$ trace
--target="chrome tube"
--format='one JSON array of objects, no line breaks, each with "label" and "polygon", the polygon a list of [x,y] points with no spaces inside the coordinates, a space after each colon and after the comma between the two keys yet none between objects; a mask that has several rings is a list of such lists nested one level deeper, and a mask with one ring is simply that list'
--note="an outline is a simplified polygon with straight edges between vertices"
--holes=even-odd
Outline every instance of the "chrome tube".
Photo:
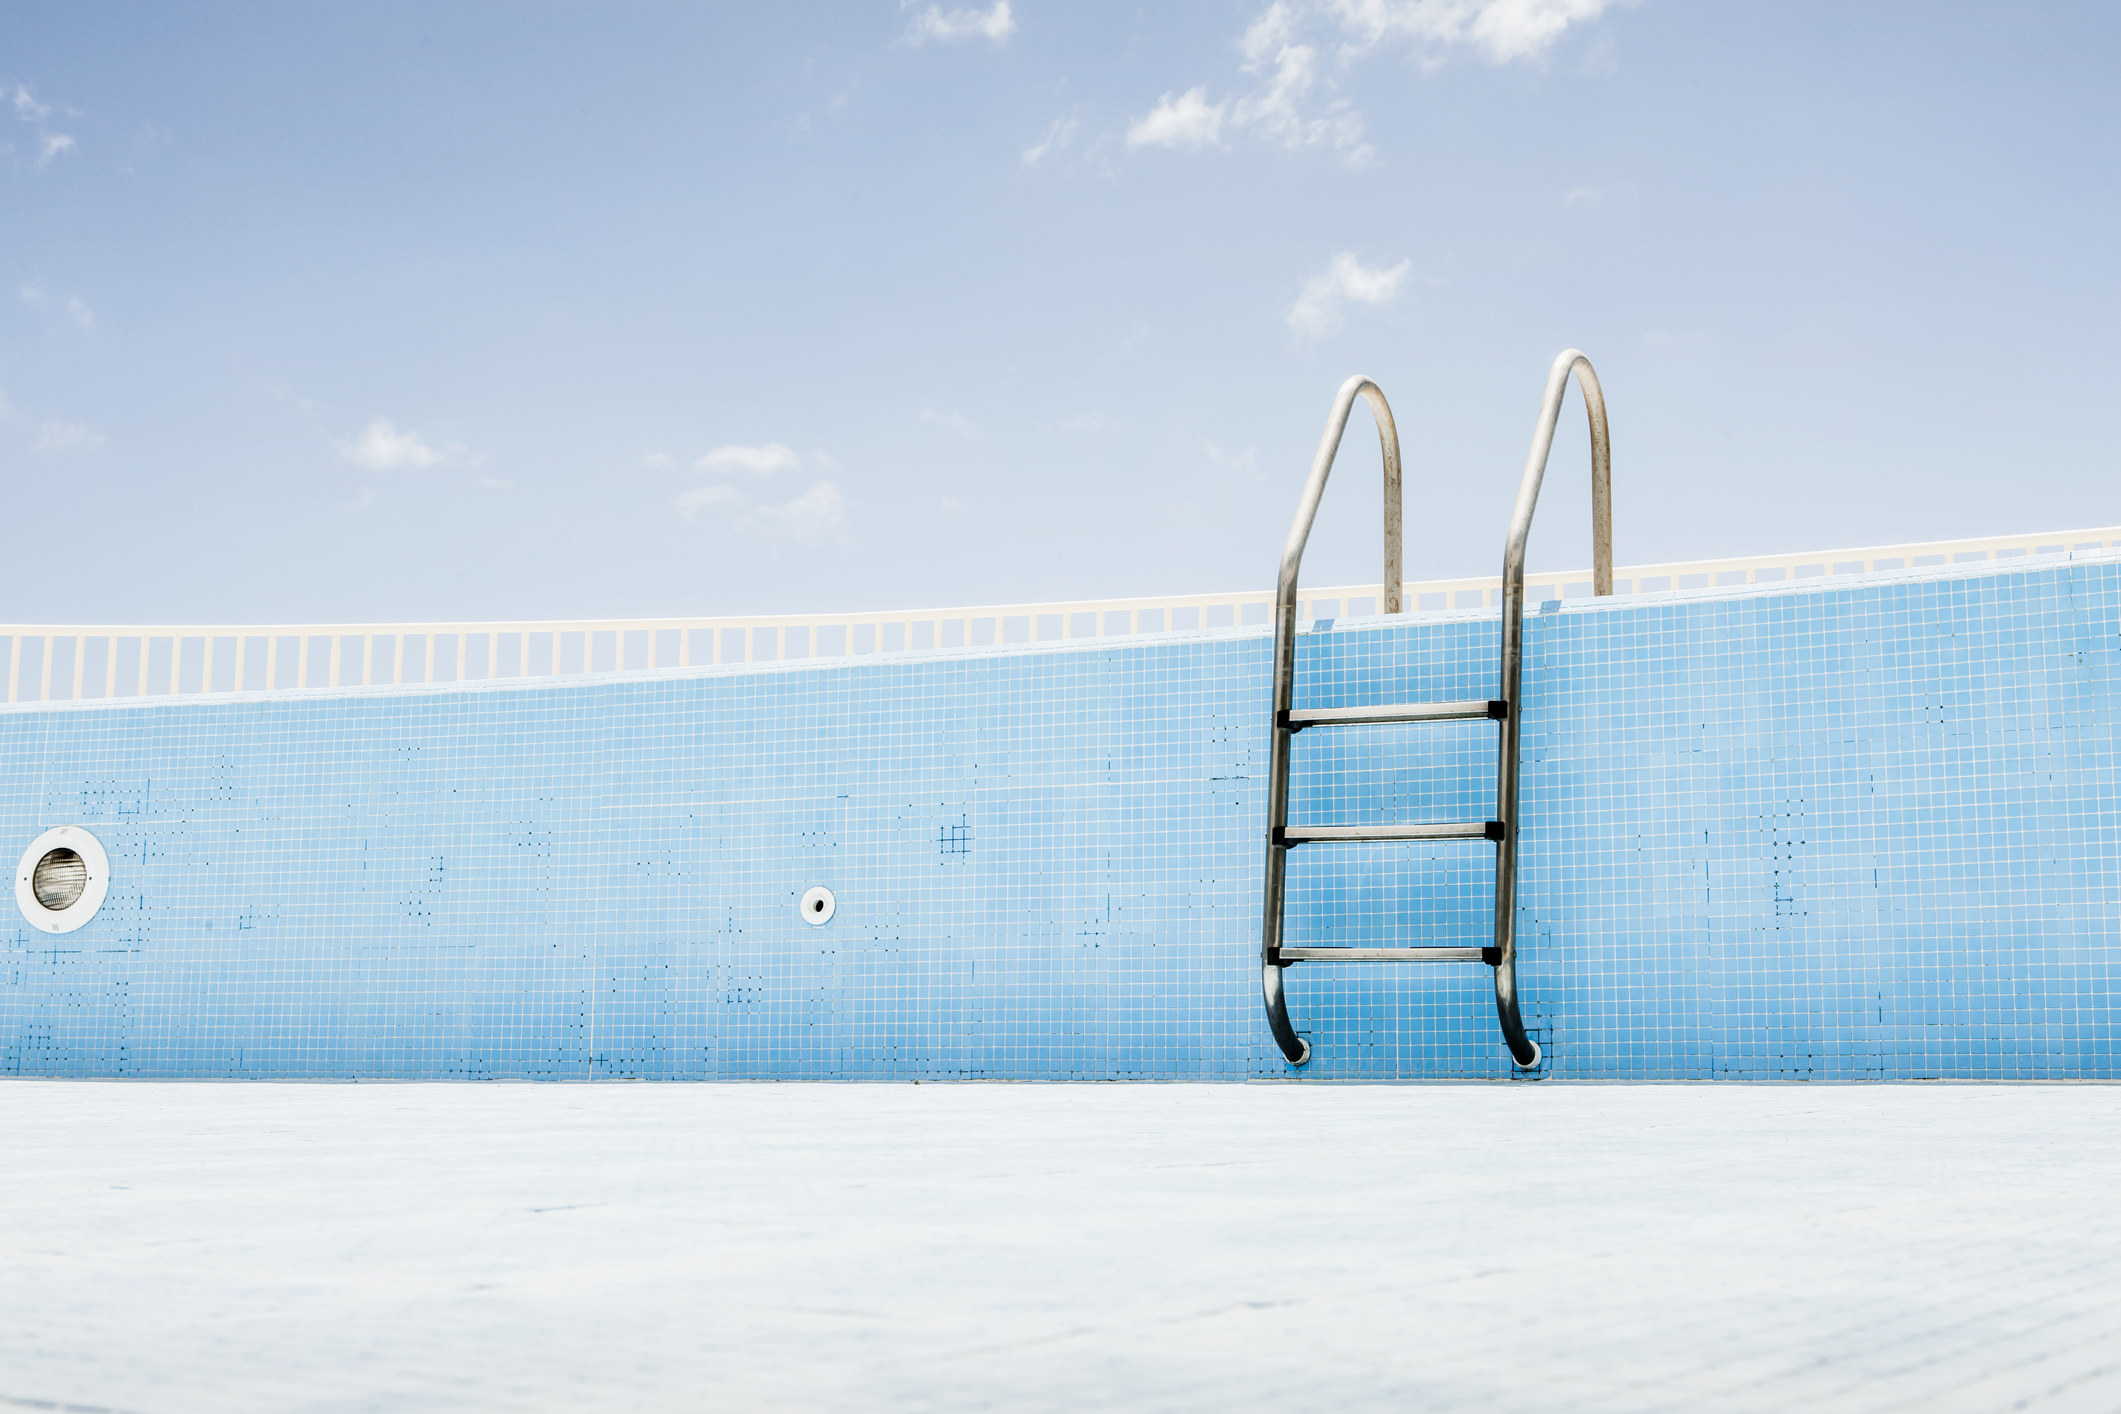
[{"label": "chrome tube", "polygon": [[1383,459],[1384,517],[1383,612],[1401,613],[1401,465],[1396,427],[1384,395],[1372,379],[1359,375],[1348,378],[1336,396],[1281,558],[1276,595],[1270,774],[1261,960],[1263,1000],[1274,1039],[1290,1065],[1301,1066],[1310,1058],[1310,1045],[1296,1034],[1287,1012],[1279,954],[1287,847],[1281,837],[1286,826],[1292,731],[1288,715],[1293,699],[1298,574],[1303,553],[1355,400],[1359,395],[1369,403],[1378,429]]},{"label": "chrome tube", "polygon": [[1497,853],[1494,921],[1495,993],[1498,1021],[1514,1060],[1522,1069],[1538,1066],[1541,1050],[1524,1032],[1516,986],[1515,953],[1520,731],[1524,715],[1521,694],[1524,558],[1542,481],[1570,375],[1574,374],[1581,388],[1589,421],[1592,461],[1593,594],[1608,597],[1613,591],[1609,428],[1601,387],[1590,361],[1574,348],[1559,355],[1552,366],[1504,549],[1501,630],[1501,698],[1511,705],[1504,722],[1498,769],[1497,812],[1504,829]]}]

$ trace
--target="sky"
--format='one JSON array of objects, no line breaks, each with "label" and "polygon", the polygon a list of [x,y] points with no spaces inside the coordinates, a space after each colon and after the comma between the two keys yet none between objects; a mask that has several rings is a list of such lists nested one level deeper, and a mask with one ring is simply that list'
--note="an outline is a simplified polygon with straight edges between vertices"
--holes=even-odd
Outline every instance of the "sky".
[{"label": "sky", "polygon": [[[1591,355],[1613,417],[1616,557],[1622,564],[2121,523],[2111,406],[2121,375],[2115,247],[2121,209],[2121,5],[1628,0],[1295,0],[1127,5],[1078,0],[740,5],[630,3],[96,4],[11,0],[0,19],[0,465],[7,496],[0,622],[250,623],[823,612],[1267,588],[1334,390],[1352,372],[1380,381],[1405,444],[1408,579],[1493,573],[1550,361],[1566,346]],[[1308,583],[1356,583],[1378,572],[1377,451],[1359,412],[1305,565]],[[1586,439],[1572,394],[1532,546],[1534,569],[1587,563]]]}]

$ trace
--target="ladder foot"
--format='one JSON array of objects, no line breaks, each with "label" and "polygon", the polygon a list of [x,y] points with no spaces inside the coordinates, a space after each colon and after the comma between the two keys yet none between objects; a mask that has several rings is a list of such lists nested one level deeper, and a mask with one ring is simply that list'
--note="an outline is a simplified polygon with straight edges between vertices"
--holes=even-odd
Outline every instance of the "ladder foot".
[{"label": "ladder foot", "polygon": [[1520,1058],[1513,1053],[1512,1060],[1518,1068],[1526,1070],[1536,1069],[1542,1061],[1543,1054],[1537,1042],[1527,1037],[1526,1043],[1530,1050],[1530,1059]]},{"label": "ladder foot", "polygon": [[1263,1001],[1271,1032],[1286,1061],[1293,1067],[1302,1067],[1311,1057],[1311,1048],[1308,1042],[1297,1034],[1287,1014],[1281,966],[1269,961],[1262,968]]}]

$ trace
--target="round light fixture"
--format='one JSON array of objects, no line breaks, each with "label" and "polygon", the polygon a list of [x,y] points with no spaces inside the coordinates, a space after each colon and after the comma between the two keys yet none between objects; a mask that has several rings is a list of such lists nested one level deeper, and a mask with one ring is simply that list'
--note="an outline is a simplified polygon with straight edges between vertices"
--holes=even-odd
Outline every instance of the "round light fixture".
[{"label": "round light fixture", "polygon": [[44,933],[67,933],[84,925],[97,913],[107,893],[110,873],[107,853],[97,838],[82,827],[68,825],[48,830],[31,843],[18,865],[15,891],[18,907],[27,921]]},{"label": "round light fixture", "polygon": [[821,886],[809,889],[802,897],[799,904],[800,915],[805,922],[815,926],[821,926],[830,920],[836,910],[836,898],[831,890]]}]

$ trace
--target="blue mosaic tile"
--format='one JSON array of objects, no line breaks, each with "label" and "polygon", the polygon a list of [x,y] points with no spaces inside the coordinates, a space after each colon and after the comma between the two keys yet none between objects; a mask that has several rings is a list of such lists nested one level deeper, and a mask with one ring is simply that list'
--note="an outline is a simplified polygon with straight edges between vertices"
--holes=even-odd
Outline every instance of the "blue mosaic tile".
[{"label": "blue mosaic tile", "polygon": [[[1260,1017],[1257,971],[1270,642],[1256,627],[1128,639],[938,651],[534,682],[0,708],[0,840],[81,823],[112,855],[110,897],[86,928],[46,937],[11,913],[0,933],[0,1072],[42,1076],[607,1079],[1400,1079],[1510,1076],[1482,966],[1304,963],[1288,973],[1292,1012],[1316,1057],[1301,1073],[1284,1066]],[[2115,753],[2121,562],[2101,554],[2036,566],[1549,605],[1527,622],[1520,931],[1527,1018],[1557,1079],[2112,1079],[2121,924],[2121,814]],[[1288,941],[1316,946],[1485,943],[1493,894],[1489,847],[1310,844],[1291,856]],[[1292,821],[1485,820],[1493,807],[1494,727],[1464,722],[1306,732],[1296,740]],[[1497,620],[1476,613],[1340,621],[1299,641],[1301,705],[1482,698],[1494,691]],[[801,922],[795,902],[813,884],[834,889],[839,910],[823,928]]]}]

